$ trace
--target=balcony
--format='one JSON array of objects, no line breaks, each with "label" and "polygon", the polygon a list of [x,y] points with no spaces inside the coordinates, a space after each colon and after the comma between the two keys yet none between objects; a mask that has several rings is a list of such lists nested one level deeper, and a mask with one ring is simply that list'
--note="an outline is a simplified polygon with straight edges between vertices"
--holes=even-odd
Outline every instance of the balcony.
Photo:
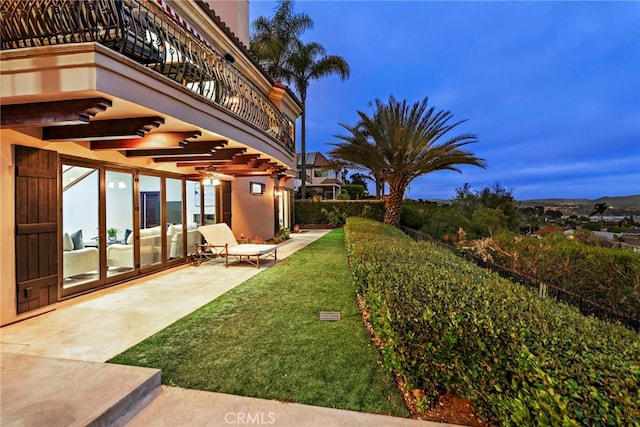
[{"label": "balcony", "polygon": [[200,38],[180,24],[155,2],[150,0],[31,0],[5,0],[0,5],[0,49],[5,50],[65,44],[94,42],[103,45],[176,82],[199,96],[213,102],[267,135],[290,153],[295,153],[293,124],[255,84]]}]

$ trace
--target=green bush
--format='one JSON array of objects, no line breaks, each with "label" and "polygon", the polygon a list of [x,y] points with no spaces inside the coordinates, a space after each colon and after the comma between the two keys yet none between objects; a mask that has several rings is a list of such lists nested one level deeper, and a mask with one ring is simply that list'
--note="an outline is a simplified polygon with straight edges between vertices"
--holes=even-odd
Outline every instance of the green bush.
[{"label": "green bush", "polygon": [[420,389],[425,392],[424,405],[435,401],[436,396],[450,391],[472,400],[484,418],[494,417],[500,425],[591,425],[640,425],[640,338],[638,334],[619,325],[583,316],[574,308],[539,297],[526,289],[478,267],[431,243],[414,242],[393,227],[359,218],[349,218],[345,227],[350,266],[371,312],[370,319],[376,332],[385,345],[382,351],[385,364],[407,380],[407,389]]},{"label": "green bush", "polygon": [[582,228],[586,230],[593,231],[600,231],[601,228],[599,223],[598,223],[590,221],[582,224]]},{"label": "green bush", "polygon": [[421,210],[416,206],[407,204],[403,204],[401,208],[400,223],[402,225],[411,228],[415,230],[420,230],[425,223],[425,217]]},{"label": "green bush", "polygon": [[[489,255],[491,261],[509,269],[553,285],[596,303],[627,314],[636,318],[640,317],[640,255],[630,251],[582,243],[586,238],[583,233],[577,233],[572,241],[562,234],[547,234],[544,239],[540,239],[518,236],[508,233],[503,233],[481,242],[469,242],[468,249],[471,253],[484,258]],[[590,233],[585,236],[593,237]]]},{"label": "green bush", "polygon": [[295,223],[300,224],[329,224],[328,218],[322,213],[321,209],[325,209],[330,212],[335,208],[342,212],[344,212],[349,216],[358,216],[381,221],[384,216],[384,202],[377,200],[360,200],[338,201],[325,201],[301,200],[295,200],[294,208],[295,210]]},{"label": "green bush", "polygon": [[462,228],[466,231],[468,238],[475,238],[476,235],[471,228],[471,223],[459,210],[450,206],[429,206],[426,211],[426,220],[425,224],[420,231],[440,240],[448,240],[453,236],[457,235],[459,229]]},{"label": "green bush", "polygon": [[335,228],[343,226],[347,218],[347,214],[334,207],[331,212],[326,209],[322,207],[321,211],[325,216],[330,226]]},{"label": "green bush", "polygon": [[365,195],[365,186],[358,184],[343,184],[341,187],[341,192],[345,192],[348,193],[351,200],[357,200],[364,199]]}]

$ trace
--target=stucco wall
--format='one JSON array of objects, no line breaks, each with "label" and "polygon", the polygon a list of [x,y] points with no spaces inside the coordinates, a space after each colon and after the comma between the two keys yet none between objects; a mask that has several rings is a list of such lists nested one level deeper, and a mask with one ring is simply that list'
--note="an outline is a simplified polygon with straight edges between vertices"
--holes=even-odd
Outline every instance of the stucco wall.
[{"label": "stucco wall", "polygon": [[214,11],[239,39],[245,46],[249,47],[249,0],[236,0],[232,1],[226,0],[205,0]]},{"label": "stucco wall", "polygon": [[14,165],[11,145],[5,137],[5,131],[0,129],[0,207],[0,243],[0,324],[4,325],[14,320],[16,316],[16,302],[14,234],[15,213],[13,208],[14,204]]},{"label": "stucco wall", "polygon": [[[265,240],[273,238],[275,225],[274,206],[274,179],[267,177],[241,177],[232,182],[232,229],[237,239],[244,235],[248,240],[258,236]],[[260,195],[250,194],[250,182],[257,182],[265,185],[264,193]]]}]

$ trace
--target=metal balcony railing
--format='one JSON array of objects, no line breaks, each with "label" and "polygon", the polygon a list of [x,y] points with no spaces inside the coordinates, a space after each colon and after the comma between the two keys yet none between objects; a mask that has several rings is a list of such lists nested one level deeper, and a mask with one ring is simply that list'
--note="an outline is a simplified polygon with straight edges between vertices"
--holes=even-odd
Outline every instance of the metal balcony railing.
[{"label": "metal balcony railing", "polygon": [[96,42],[116,51],[177,82],[195,93],[212,101],[271,136],[291,153],[295,153],[295,144],[293,138],[293,124],[256,85],[214,50],[189,31],[152,0],[3,0],[0,4],[0,33],[2,50],[73,43]]}]

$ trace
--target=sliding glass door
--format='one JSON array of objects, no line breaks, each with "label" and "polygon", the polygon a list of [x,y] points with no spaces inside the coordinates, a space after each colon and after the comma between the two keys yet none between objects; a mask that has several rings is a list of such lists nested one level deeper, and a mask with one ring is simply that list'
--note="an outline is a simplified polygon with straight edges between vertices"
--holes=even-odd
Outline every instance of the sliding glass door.
[{"label": "sliding glass door", "polygon": [[61,161],[62,245],[62,281],[61,296],[66,297],[118,282],[141,273],[146,273],[178,264],[195,251],[196,244],[200,242],[200,235],[197,229],[204,216],[211,221],[215,221],[215,188],[211,185],[201,197],[201,183],[176,176],[139,172],[131,168],[103,164],[65,156]]},{"label": "sliding glass door", "polygon": [[106,277],[111,277],[134,271],[135,252],[134,225],[134,202],[133,174],[129,172],[122,172],[107,170],[105,174],[106,239]]},{"label": "sliding glass door", "polygon": [[165,200],[167,223],[167,234],[166,238],[167,246],[167,260],[181,258],[185,256],[184,230],[185,226],[183,218],[183,196],[182,179],[166,178],[165,182],[166,194]]},{"label": "sliding glass door", "polygon": [[142,268],[162,262],[162,242],[163,230],[162,217],[163,205],[161,197],[161,177],[154,176],[139,174],[139,201],[140,223],[139,239],[140,257],[140,267]]},{"label": "sliding glass door", "polygon": [[62,256],[63,294],[77,292],[92,286],[91,283],[97,283],[100,278],[99,233],[99,169],[70,164],[62,164],[62,246],[63,252]]}]

